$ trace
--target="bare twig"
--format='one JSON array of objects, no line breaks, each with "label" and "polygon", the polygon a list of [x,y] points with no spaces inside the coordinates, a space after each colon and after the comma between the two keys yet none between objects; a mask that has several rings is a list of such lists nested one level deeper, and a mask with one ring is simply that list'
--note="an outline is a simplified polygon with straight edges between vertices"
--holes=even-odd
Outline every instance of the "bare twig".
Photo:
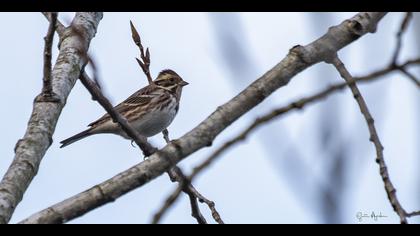
[{"label": "bare twig", "polygon": [[[212,214],[213,219],[219,224],[224,224],[224,221],[221,219],[220,215],[215,206],[215,203],[212,201],[203,196],[201,193],[196,190],[192,184],[190,184],[189,187],[189,191],[193,193],[193,194],[201,203],[205,203],[209,208]],[[191,183],[191,179],[192,178],[188,177],[190,183]]]},{"label": "bare twig", "polygon": [[139,47],[141,61],[140,59],[136,58],[136,60],[142,69],[146,76],[148,80],[149,84],[154,84],[153,81],[153,80],[150,74],[150,55],[149,48],[146,49],[146,52],[144,52],[144,48],[141,42],[141,38],[132,22],[133,21],[130,21],[130,25],[132,33],[132,36],[133,40],[138,47]]},{"label": "bare twig", "polygon": [[[202,215],[198,205],[197,198],[198,197],[194,194],[196,193],[190,190],[194,188],[191,184],[191,183],[185,176],[180,168],[176,166],[172,168],[167,172],[172,182],[178,182],[179,186],[182,190],[182,191],[188,195],[190,201],[191,211],[191,215],[196,219],[199,224],[207,224],[207,222],[203,215]],[[157,221],[152,223],[158,223],[159,219],[160,218],[156,216],[153,218],[157,220]],[[160,210],[160,214],[163,215],[164,211]],[[166,209],[168,209],[167,206]]]},{"label": "bare twig", "polygon": [[197,198],[201,203],[205,203],[209,208],[212,214],[213,219],[219,224],[224,224],[223,220],[221,219],[220,215],[215,207],[215,203],[212,201],[206,198],[194,188],[195,187],[191,184],[191,180],[190,176],[186,177],[182,173],[176,173],[181,170],[177,166],[170,170],[170,173],[171,180],[179,182],[178,186],[173,193],[169,195],[162,206],[153,217],[152,223],[155,224],[159,222],[164,214],[165,214],[174,203],[180,195],[182,191],[189,195],[191,206],[192,212],[192,216],[197,219],[198,222],[206,223],[204,218],[199,210],[197,203]]},{"label": "bare twig", "polygon": [[420,216],[420,211],[413,211],[415,212],[407,213],[406,214],[407,217]]},{"label": "bare twig", "polygon": [[199,224],[207,224],[207,222],[206,220],[201,213],[200,209],[199,208],[197,199],[193,193],[189,192],[188,193],[188,194],[192,211],[191,215],[196,219]]},{"label": "bare twig", "polygon": [[58,13],[52,12],[49,14],[51,19],[46,36],[44,38],[45,43],[44,50],[43,82],[43,86],[42,91],[40,95],[36,97],[35,102],[52,102],[56,103],[60,102],[60,98],[54,93],[52,85],[51,64],[52,50],[52,46],[56,25],[57,17]]},{"label": "bare twig", "polygon": [[374,13],[362,12],[336,26],[330,27],[326,34],[308,45],[294,47],[283,60],[229,101],[223,105],[219,106],[217,110],[189,132],[172,142],[153,154],[145,161],[117,175],[106,181],[37,213],[22,221],[22,223],[38,223],[65,222],[80,216],[121,196],[133,190],[146,184],[153,179],[157,177],[191,154],[204,147],[209,146],[220,133],[240,117],[259,104],[276,90],[286,85],[297,74],[307,68],[324,60],[325,54],[337,51],[358,39],[365,34],[375,32],[378,22],[384,17],[385,13]]},{"label": "bare twig", "polygon": [[397,64],[398,57],[399,57],[402,45],[402,37],[407,28],[409,23],[412,18],[412,12],[407,12],[402,22],[396,37],[397,37],[397,41],[396,46],[392,59],[391,64],[393,65]]},{"label": "bare twig", "polygon": [[376,161],[380,167],[380,174],[383,180],[388,197],[393,208],[400,218],[400,223],[407,223],[406,214],[398,199],[396,194],[396,190],[391,181],[389,175],[383,154],[383,147],[381,143],[374,124],[374,120],[370,113],[365,101],[351,75],[345,67],[341,60],[340,60],[336,54],[332,59],[331,62],[335,67],[339,73],[342,78],[347,82],[359,106],[360,110],[364,117],[367,123],[370,135],[370,141],[373,142],[376,149],[376,154],[377,156]]},{"label": "bare twig", "polygon": [[[55,22],[55,29],[59,35],[60,35],[64,34],[65,28],[65,26],[60,22],[56,19]],[[54,19],[52,19],[52,15],[47,12],[42,12],[42,14],[46,17],[49,22],[50,22]],[[60,41],[62,41],[62,37],[61,36]]]},{"label": "bare twig", "polygon": [[[192,216],[196,219],[199,224],[205,224],[207,223],[205,219],[201,213],[199,207],[197,203],[197,199],[202,203],[206,203],[209,207],[212,213],[213,218],[220,224],[224,224],[220,216],[215,207],[214,203],[206,198],[194,188],[189,178],[186,178],[182,171],[178,166],[175,166],[167,172],[172,182],[178,182],[179,185],[175,192],[168,197],[159,211],[154,215],[152,223],[157,224],[161,219],[163,215],[170,207],[176,200],[179,196],[178,190],[180,193],[181,190],[189,196],[192,213]],[[162,132],[167,143],[170,142],[168,129],[166,129]]]}]

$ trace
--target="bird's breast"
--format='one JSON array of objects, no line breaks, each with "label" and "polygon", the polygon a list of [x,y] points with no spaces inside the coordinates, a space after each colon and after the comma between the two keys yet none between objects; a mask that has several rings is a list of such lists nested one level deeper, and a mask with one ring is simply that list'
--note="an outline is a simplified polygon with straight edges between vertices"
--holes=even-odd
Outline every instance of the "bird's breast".
[{"label": "bird's breast", "polygon": [[178,107],[178,103],[171,98],[169,103],[165,106],[159,107],[159,109],[154,109],[149,112],[145,114],[140,119],[130,122],[134,127],[140,134],[144,136],[149,137],[153,136],[161,132],[169,126],[174,119],[177,113]]}]

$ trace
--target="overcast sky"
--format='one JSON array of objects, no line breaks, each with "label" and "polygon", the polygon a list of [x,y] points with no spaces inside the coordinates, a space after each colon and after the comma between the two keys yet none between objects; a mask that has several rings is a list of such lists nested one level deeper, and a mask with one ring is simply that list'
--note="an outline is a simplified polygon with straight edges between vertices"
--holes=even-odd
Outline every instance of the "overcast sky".
[{"label": "overcast sky", "polygon": [[[324,223],[326,218],[321,206],[322,196],[317,196],[317,190],[335,176],[327,174],[325,168],[331,160],[323,157],[340,143],[346,156],[345,174],[340,205],[342,209],[340,222],[357,223],[356,212],[379,213],[389,216],[376,222],[368,219],[363,223],[397,223],[398,219],[387,199],[375,160],[374,146],[370,143],[366,125],[357,105],[348,90],[333,95],[326,100],[292,113],[255,132],[244,142],[226,153],[194,182],[195,187],[214,202],[225,223]],[[131,38],[129,20],[133,21],[141,35],[143,44],[150,48],[152,77],[166,67],[174,70],[191,84],[184,89],[179,114],[169,128],[171,138],[179,137],[193,128],[216,109],[280,61],[295,44],[305,45],[324,34],[330,26],[338,24],[356,13],[105,13],[90,47],[90,51],[96,60],[106,95],[114,105],[148,83],[134,58],[139,53]],[[15,212],[11,221],[15,223],[33,213],[85,190],[129,168],[142,160],[139,149],[131,146],[130,141],[111,135],[98,135],[87,138],[61,150],[58,142],[85,129],[90,122],[103,115],[104,111],[91,97],[83,86],[77,82],[69,97],[58,122],[53,138],[54,142],[44,157],[38,173]],[[13,148],[17,140],[23,136],[31,113],[33,99],[41,91],[43,41],[48,25],[43,15],[36,13],[1,13],[0,57],[3,74],[0,104],[3,110],[0,120],[2,124],[0,140],[0,174],[4,174],[14,157]],[[379,135],[385,148],[384,154],[401,203],[408,211],[420,209],[420,193],[418,172],[420,147],[419,137],[420,95],[413,83],[399,74],[395,73],[376,82],[360,85],[361,91],[375,119]],[[259,107],[240,119],[218,136],[212,147],[203,149],[190,156],[180,165],[186,173],[225,141],[232,137],[257,117],[272,109],[288,103],[305,95],[309,95],[341,79],[330,65],[321,64],[310,68],[294,78],[289,85],[277,91]],[[168,195],[176,187],[165,174],[148,184],[127,194],[115,201],[70,222],[72,223],[148,223]],[[391,13],[380,22],[377,33],[365,36],[338,53],[353,75],[363,75],[386,66],[392,55],[395,43],[395,34],[404,15],[400,13]],[[196,223],[190,215],[189,200],[183,195],[164,218],[162,223]],[[405,37],[400,61],[416,57],[420,53],[414,29],[420,27],[417,14]],[[329,145],[320,145],[320,123],[334,128],[334,138]],[[162,148],[164,142],[160,134],[150,139],[152,143]],[[64,22],[70,22],[74,14],[64,12],[59,18]],[[208,221],[213,222],[206,206],[202,204],[201,208]],[[54,46],[54,57],[58,52]],[[297,169],[306,170],[298,174]],[[410,222],[420,222],[412,218]]]}]

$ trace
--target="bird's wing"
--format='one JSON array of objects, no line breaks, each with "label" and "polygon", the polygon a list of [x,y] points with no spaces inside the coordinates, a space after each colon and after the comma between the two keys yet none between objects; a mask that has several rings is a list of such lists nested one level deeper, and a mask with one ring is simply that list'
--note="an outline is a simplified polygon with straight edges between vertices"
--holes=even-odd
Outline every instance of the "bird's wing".
[{"label": "bird's wing", "polygon": [[[152,86],[146,86],[133,94],[125,100],[113,108],[117,111],[117,112],[124,116],[126,115],[129,110],[133,109],[133,107],[142,106],[148,103],[153,99],[154,95],[150,93],[152,88],[150,87]],[[108,113],[107,113],[97,120],[89,124],[89,126],[93,127],[106,122],[111,119],[112,119]]]}]

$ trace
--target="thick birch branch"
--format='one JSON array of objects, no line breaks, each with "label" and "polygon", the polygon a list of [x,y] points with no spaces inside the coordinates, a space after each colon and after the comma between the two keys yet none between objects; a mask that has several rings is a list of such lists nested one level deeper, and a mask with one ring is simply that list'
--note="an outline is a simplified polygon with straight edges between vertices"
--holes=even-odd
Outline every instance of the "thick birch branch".
[{"label": "thick birch branch", "polygon": [[327,56],[332,55],[344,47],[366,34],[375,32],[378,22],[384,17],[385,13],[360,13],[336,26],[331,27],[325,35],[308,45],[293,47],[285,58],[273,68],[232,99],[220,107],[196,127],[186,134],[166,146],[149,157],[149,159],[119,174],[112,178],[85,191],[35,214],[24,220],[20,223],[63,223],[80,216],[98,207],[115,200],[124,194],[147,183],[153,179],[159,176],[189,155],[202,148],[211,145],[216,136],[244,114],[260,103],[277,89],[286,85],[297,74],[315,64],[325,60]]},{"label": "thick birch branch", "polygon": [[60,51],[55,65],[52,72],[52,88],[54,92],[60,100],[59,102],[34,102],[33,109],[24,137],[17,142],[15,149],[15,156],[13,161],[3,178],[0,184],[0,223],[7,223],[10,219],[16,207],[21,200],[26,190],[34,177],[37,173],[41,160],[52,142],[52,138],[56,125],[58,119],[69,94],[80,74],[80,70],[84,63],[81,52],[87,50],[90,42],[96,32],[99,21],[102,19],[102,13],[77,13],[71,25],[84,32],[83,37],[72,34],[71,31],[66,31],[66,35],[62,39]]}]

